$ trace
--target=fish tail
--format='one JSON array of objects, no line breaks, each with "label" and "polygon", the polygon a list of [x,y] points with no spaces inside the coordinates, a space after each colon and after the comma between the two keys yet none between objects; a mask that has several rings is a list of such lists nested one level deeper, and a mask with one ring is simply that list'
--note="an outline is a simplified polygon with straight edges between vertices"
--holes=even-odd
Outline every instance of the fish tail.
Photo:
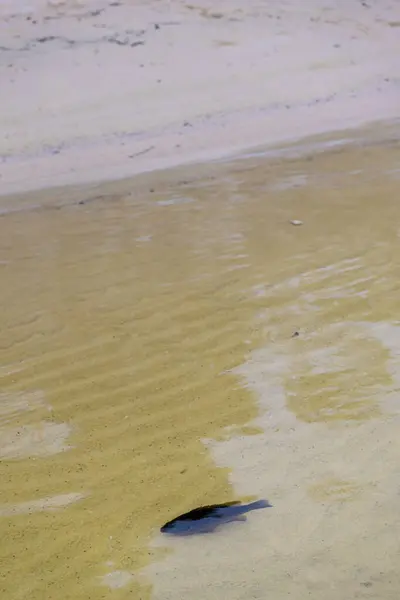
[{"label": "fish tail", "polygon": [[261,499],[248,504],[248,509],[251,510],[260,509],[269,507],[273,507],[272,506],[267,499]]}]

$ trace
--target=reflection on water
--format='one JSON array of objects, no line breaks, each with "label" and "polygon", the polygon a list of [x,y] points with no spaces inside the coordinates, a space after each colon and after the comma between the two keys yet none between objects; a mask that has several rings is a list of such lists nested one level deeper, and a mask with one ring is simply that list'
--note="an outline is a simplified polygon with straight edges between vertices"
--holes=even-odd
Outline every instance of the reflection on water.
[{"label": "reflection on water", "polygon": [[[0,453],[1,597],[22,599],[187,598],[321,598],[347,597],[397,599],[400,581],[397,566],[398,489],[400,354],[397,283],[399,279],[398,238],[399,148],[394,142],[331,147],[326,153],[268,160],[255,156],[236,164],[210,168],[211,177],[172,183],[179,175],[146,177],[83,191],[73,189],[3,200],[0,222]],[[267,497],[274,506],[211,536],[166,540],[158,534],[160,525],[196,506],[254,497]],[[289,224],[295,218],[304,222],[300,228]]]},{"label": "reflection on water", "polygon": [[8,516],[17,515],[41,511],[51,511],[66,507],[73,502],[80,500],[86,496],[80,493],[71,493],[37,500],[30,502],[24,502],[13,505],[0,505],[0,516]]},{"label": "reflection on water", "polygon": [[51,454],[55,454],[69,449],[65,442],[70,434],[70,428],[65,424],[61,423],[59,424],[45,421],[41,421],[34,425],[26,425],[14,428],[6,427],[0,430],[1,435],[0,456],[3,459],[7,459],[28,458],[36,456],[45,456]]}]

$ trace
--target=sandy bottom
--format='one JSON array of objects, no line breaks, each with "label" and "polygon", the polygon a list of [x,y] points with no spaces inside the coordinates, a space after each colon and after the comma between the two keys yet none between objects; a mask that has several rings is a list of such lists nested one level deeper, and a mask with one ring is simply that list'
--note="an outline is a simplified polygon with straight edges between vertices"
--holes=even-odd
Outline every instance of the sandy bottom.
[{"label": "sandy bottom", "polygon": [[[400,328],[397,287],[400,279],[398,202],[400,187],[398,128],[387,127],[384,140],[369,132],[368,144],[360,134],[353,144],[316,140],[275,157],[250,156],[240,162],[188,169],[100,186],[60,190],[0,199],[0,294],[0,528],[1,598],[24,600],[177,599],[321,599],[351,598],[397,600],[399,592],[399,453]],[[274,508],[249,514],[246,523],[233,523],[210,537],[167,540],[157,529],[172,517],[201,504],[266,496]]]}]

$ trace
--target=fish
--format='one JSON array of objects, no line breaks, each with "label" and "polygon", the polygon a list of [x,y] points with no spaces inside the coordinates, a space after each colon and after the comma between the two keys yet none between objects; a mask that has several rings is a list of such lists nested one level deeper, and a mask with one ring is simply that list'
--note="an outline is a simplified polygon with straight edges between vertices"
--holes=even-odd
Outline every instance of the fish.
[{"label": "fish", "polygon": [[266,500],[262,499],[247,504],[243,504],[239,501],[233,501],[220,504],[206,505],[192,510],[177,517],[166,523],[161,527],[160,532],[177,536],[185,536],[189,535],[210,533],[223,524],[235,521],[246,521],[244,513],[273,506]]}]

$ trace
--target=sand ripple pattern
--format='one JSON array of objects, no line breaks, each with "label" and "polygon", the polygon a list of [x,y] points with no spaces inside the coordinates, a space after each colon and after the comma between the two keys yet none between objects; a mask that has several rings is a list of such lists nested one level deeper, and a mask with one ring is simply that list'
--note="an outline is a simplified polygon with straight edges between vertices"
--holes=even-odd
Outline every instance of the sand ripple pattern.
[{"label": "sand ripple pattern", "polygon": [[[38,208],[4,213],[0,220],[0,392],[0,529],[1,597],[35,600],[53,598],[77,600],[119,598],[163,599],[216,597],[237,599],[303,597],[332,600],[342,597],[397,599],[400,583],[394,557],[398,557],[398,440],[399,336],[397,283],[400,279],[398,255],[398,149],[395,143],[333,148],[324,153],[281,159],[252,157],[241,163],[212,167],[209,176],[197,181],[194,171],[97,186],[85,191],[62,189]],[[243,528],[240,523],[212,538],[167,543],[157,535],[159,525],[195,505],[253,495],[265,495],[274,505],[274,510],[254,513]],[[24,208],[38,206],[41,198],[15,198]],[[302,219],[302,227],[292,227],[291,219]]]}]

